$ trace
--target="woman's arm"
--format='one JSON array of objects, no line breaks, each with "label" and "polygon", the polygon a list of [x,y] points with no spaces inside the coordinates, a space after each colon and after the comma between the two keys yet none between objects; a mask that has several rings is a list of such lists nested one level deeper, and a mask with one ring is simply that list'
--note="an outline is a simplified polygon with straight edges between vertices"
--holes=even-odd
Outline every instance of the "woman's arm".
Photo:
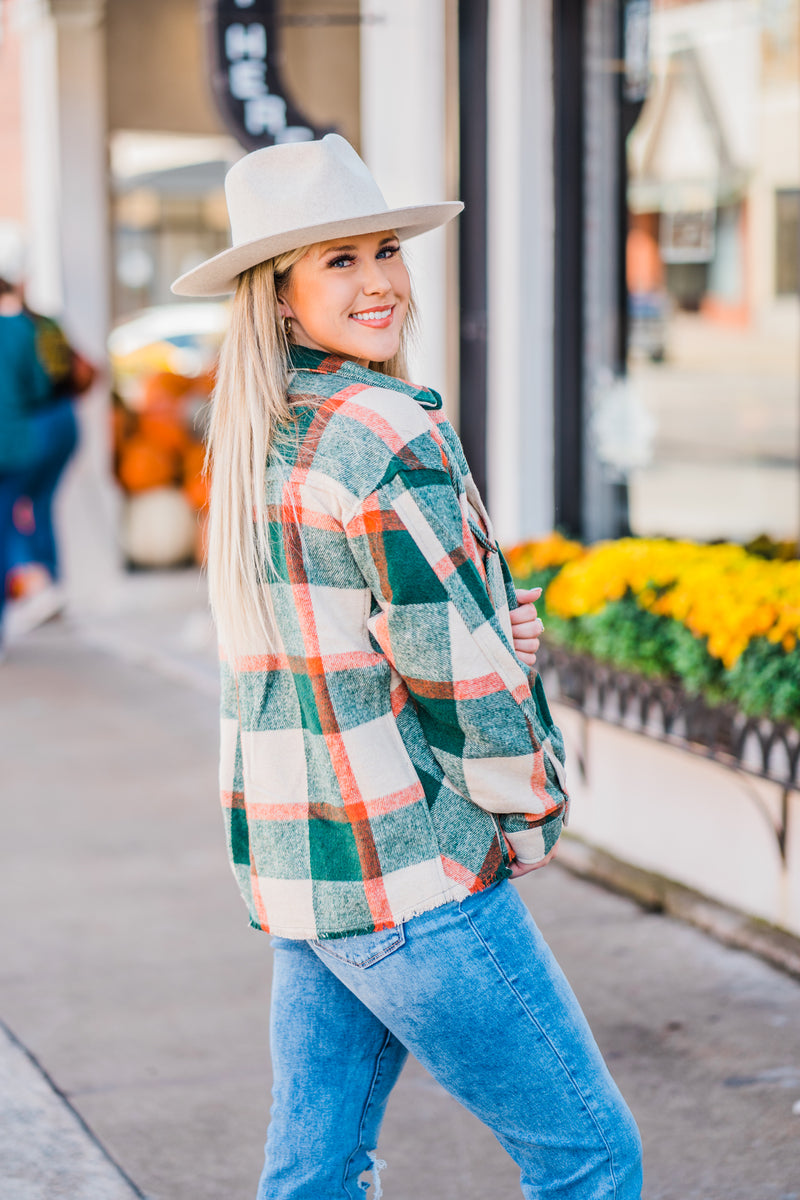
[{"label": "woman's arm", "polygon": [[479,571],[465,548],[466,522],[447,467],[409,463],[396,466],[344,522],[352,552],[380,608],[370,619],[371,635],[407,685],[427,739],[450,784],[477,805],[495,813],[517,858],[530,865],[545,859],[558,839],[566,806],[561,735],[532,695],[527,675],[513,651]]},{"label": "woman's arm", "polygon": [[547,865],[556,857],[558,850],[558,843],[555,843],[545,857],[532,863],[524,862],[517,858],[512,861],[511,867],[512,877],[515,878],[539,869]]}]

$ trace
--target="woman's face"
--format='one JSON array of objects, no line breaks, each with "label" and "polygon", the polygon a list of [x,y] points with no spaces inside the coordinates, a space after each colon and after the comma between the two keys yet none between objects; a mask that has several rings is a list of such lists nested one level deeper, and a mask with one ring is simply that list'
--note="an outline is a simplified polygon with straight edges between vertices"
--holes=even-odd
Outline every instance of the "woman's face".
[{"label": "woman's face", "polygon": [[365,366],[372,362],[385,362],[398,352],[401,329],[409,306],[410,278],[401,257],[399,241],[393,232],[349,236],[314,245],[292,268],[287,289],[279,299],[281,314],[292,319],[292,340],[301,345],[335,354]]}]

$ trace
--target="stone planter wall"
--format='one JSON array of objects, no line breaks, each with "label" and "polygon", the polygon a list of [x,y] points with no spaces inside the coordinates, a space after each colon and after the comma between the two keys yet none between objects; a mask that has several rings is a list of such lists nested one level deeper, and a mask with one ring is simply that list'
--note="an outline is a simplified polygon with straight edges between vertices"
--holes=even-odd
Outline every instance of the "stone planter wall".
[{"label": "stone planter wall", "polygon": [[[626,674],[614,681],[611,668],[600,668],[600,684],[584,661],[551,647],[541,668],[556,720],[564,732],[568,754],[568,782],[573,802],[569,829],[588,843],[642,869],[657,873],[800,937],[800,789],[797,784],[797,731],[749,721],[732,711],[701,714],[692,730],[692,706],[673,689],[666,713],[650,694],[655,685]],[[704,743],[696,739],[698,729],[715,727],[718,731]]]}]

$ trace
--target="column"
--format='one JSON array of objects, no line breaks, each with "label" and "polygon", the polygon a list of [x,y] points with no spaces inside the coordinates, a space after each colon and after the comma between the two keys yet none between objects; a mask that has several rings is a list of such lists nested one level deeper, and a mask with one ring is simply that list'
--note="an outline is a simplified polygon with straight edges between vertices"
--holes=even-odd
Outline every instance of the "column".
[{"label": "column", "polygon": [[71,600],[81,608],[115,600],[120,573],[117,545],[117,499],[110,473],[109,381],[106,366],[106,341],[110,320],[109,288],[110,250],[107,178],[104,0],[19,0],[18,9],[23,46],[23,115],[26,162],[27,222],[31,251],[30,304],[59,318],[72,342],[101,368],[101,375],[92,391],[77,403],[82,442],[60,489],[56,519],[65,578]]},{"label": "column", "polygon": [[[447,100],[448,57],[446,26],[447,0],[361,0],[361,153],[381,187],[390,207],[453,199],[453,139],[448,137]],[[452,366],[452,332],[448,318],[454,289],[453,232],[445,227],[407,242],[406,251],[420,314],[419,336],[412,362],[414,380],[444,392],[451,412],[455,389]]]},{"label": "column", "polygon": [[490,509],[501,542],[509,543],[553,527],[553,172],[552,149],[553,116],[550,6],[548,0],[491,0],[489,12],[488,81],[489,268],[488,463]]}]

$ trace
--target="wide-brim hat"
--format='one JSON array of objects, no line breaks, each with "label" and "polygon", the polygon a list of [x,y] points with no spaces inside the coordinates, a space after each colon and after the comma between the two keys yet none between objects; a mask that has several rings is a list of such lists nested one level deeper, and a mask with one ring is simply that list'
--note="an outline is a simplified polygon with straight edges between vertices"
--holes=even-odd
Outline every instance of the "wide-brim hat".
[{"label": "wide-brim hat", "polygon": [[448,223],[464,208],[462,202],[446,202],[390,209],[371,173],[351,145],[339,135],[329,134],[318,141],[280,144],[255,151],[241,158],[229,171],[224,183],[234,245],[179,277],[172,285],[173,294],[189,296],[215,296],[235,291],[238,276],[252,266],[293,249],[344,235],[355,235],[394,230],[401,241]]}]

